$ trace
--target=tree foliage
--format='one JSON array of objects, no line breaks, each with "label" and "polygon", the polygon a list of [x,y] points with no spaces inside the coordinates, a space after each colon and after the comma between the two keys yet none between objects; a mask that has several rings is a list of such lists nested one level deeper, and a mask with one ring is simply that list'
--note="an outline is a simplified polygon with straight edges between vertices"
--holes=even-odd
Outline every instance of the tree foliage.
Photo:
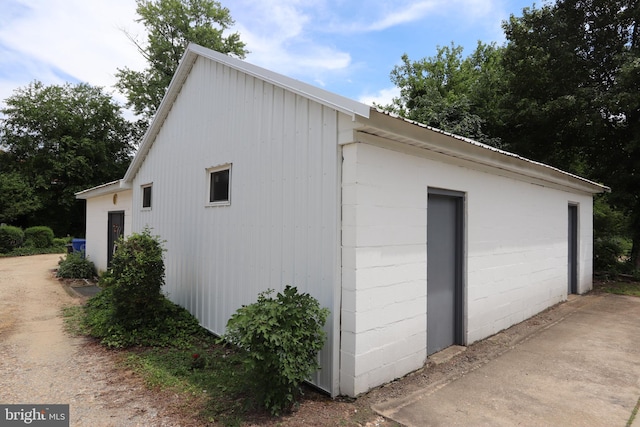
[{"label": "tree foliage", "polygon": [[3,153],[0,157],[0,185],[15,197],[10,201],[2,200],[0,215],[9,221],[21,219],[22,225],[50,225],[59,236],[72,232],[83,232],[84,206],[75,199],[74,193],[84,189],[120,178],[128,166],[132,149],[133,127],[122,116],[120,107],[100,88],[84,84],[72,84],[46,86],[36,81],[25,87],[17,89],[12,96],[5,100],[6,107],[1,110],[3,117],[0,121],[0,143]]},{"label": "tree foliage", "polygon": [[20,217],[32,213],[40,208],[40,201],[35,197],[33,189],[29,185],[22,177],[19,173],[0,171],[0,205],[0,223],[10,223]]},{"label": "tree foliage", "polygon": [[128,68],[119,69],[116,75],[118,79],[116,87],[126,94],[128,102],[127,106],[132,108],[136,113],[149,119],[153,116],[162,99],[183,54],[190,42],[196,43],[220,52],[243,58],[247,52],[237,33],[226,34],[227,30],[234,24],[229,11],[218,2],[211,0],[137,0],[138,22],[142,22],[148,32],[147,43],[143,45],[130,36],[149,65],[144,71],[135,71]]},{"label": "tree foliage", "polygon": [[499,95],[501,49],[494,44],[488,45],[479,43],[473,54],[466,58],[462,58],[463,47],[459,46],[438,47],[436,56],[415,61],[411,61],[406,54],[402,56],[402,64],[393,68],[390,79],[400,88],[400,97],[394,100],[392,105],[385,108],[405,117],[434,127],[496,146],[500,146],[500,139],[488,135],[486,117],[498,116],[496,111],[497,99]]},{"label": "tree foliage", "polygon": [[640,32],[638,26],[640,0],[559,0],[539,8],[525,8],[521,17],[512,16],[504,25],[507,41],[503,61],[506,76],[508,96],[504,98],[503,109],[506,113],[503,140],[508,140],[510,149],[524,155],[606,183],[614,189],[608,203],[629,217],[633,242],[632,258],[638,266],[640,249],[640,200],[637,189],[640,184]]},{"label": "tree foliage", "polygon": [[[437,56],[411,62],[405,54],[402,64],[393,70],[391,78],[401,91],[401,96],[388,109],[420,122],[494,145],[496,140],[505,149],[609,185],[613,190],[611,196],[602,200],[609,206],[598,210],[601,214],[624,218],[629,227],[621,231],[633,240],[632,256],[636,267],[640,267],[640,182],[640,49],[640,0],[559,0],[542,6],[523,9],[521,16],[511,16],[503,25],[507,42],[503,47],[479,43],[475,52],[463,59],[461,47],[438,48]],[[609,223],[597,220],[596,225]]]}]

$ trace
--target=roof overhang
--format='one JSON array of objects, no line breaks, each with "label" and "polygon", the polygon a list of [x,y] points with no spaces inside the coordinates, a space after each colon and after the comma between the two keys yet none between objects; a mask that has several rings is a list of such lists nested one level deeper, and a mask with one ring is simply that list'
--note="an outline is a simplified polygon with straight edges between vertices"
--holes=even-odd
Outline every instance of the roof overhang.
[{"label": "roof overhang", "polygon": [[427,150],[446,161],[453,161],[473,168],[522,180],[541,185],[589,194],[594,194],[612,191],[608,187],[548,165],[527,159],[521,156],[480,143],[476,141],[436,129],[383,111],[373,109],[369,118],[358,118],[355,135],[356,142],[365,142],[381,144],[398,143]]},{"label": "roof overhang", "polygon": [[76,199],[84,199],[84,200],[101,196],[113,194],[123,191],[132,189],[130,185],[125,184],[123,180],[118,180],[104,184],[94,187],[75,193]]}]

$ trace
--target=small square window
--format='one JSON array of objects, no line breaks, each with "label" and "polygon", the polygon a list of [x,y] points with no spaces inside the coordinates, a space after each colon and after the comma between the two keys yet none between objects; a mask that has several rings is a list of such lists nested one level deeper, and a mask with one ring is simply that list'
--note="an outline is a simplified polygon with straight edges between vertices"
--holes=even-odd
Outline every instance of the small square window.
[{"label": "small square window", "polygon": [[151,208],[152,196],[152,187],[151,185],[147,185],[142,187],[142,208],[150,209]]},{"label": "small square window", "polygon": [[209,187],[209,192],[208,203],[211,205],[226,205],[230,204],[230,184],[231,178],[230,174],[231,168],[231,164],[208,169]]}]

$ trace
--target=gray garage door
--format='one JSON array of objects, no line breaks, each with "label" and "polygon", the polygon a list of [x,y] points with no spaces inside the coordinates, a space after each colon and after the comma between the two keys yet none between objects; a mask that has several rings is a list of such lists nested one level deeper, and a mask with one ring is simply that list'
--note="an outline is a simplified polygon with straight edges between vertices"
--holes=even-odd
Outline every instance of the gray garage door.
[{"label": "gray garage door", "polygon": [[427,222],[427,351],[429,355],[455,344],[463,344],[463,279],[462,275],[463,221],[463,197],[457,193],[430,189],[428,197]]}]

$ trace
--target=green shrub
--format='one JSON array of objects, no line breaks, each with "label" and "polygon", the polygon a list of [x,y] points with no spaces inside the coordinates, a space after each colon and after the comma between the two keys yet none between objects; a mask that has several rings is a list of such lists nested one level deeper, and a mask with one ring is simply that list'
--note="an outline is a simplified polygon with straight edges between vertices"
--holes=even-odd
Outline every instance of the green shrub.
[{"label": "green shrub", "polygon": [[162,243],[157,236],[150,236],[150,230],[146,229],[140,234],[134,233],[126,239],[119,239],[109,270],[100,277],[101,292],[89,300],[86,304],[84,325],[92,336],[100,339],[101,343],[109,347],[123,348],[135,345],[186,348],[207,333],[187,310],[172,303],[161,292],[161,288],[164,283],[164,268]]},{"label": "green shrub", "polygon": [[295,287],[287,286],[275,299],[269,296],[274,291],[270,290],[259,294],[257,302],[240,308],[230,319],[227,324],[227,331],[223,338],[229,342],[247,351],[247,361],[255,379],[258,395],[264,405],[273,415],[277,415],[282,411],[290,410],[300,394],[300,385],[312,375],[319,368],[318,353],[324,345],[325,334],[322,328],[329,313],[328,309],[320,307],[318,301],[308,294],[300,294]]},{"label": "green shrub", "polygon": [[156,314],[164,303],[164,297],[160,291],[164,283],[164,264],[162,256],[163,251],[162,244],[157,237],[151,236],[149,230],[145,229],[142,233],[130,235],[126,240],[120,239],[113,257],[110,268],[101,278],[101,284],[111,289],[113,296],[114,315],[118,324],[127,329],[132,330],[146,324],[152,324]]},{"label": "green shrub", "polygon": [[65,248],[66,248],[66,245],[71,243],[71,237],[66,237],[64,238],[54,238],[52,244],[54,247]]},{"label": "green shrub", "polygon": [[47,248],[53,246],[54,236],[53,230],[51,228],[44,226],[35,226],[27,228],[24,232],[25,238],[25,245],[37,248]]},{"label": "green shrub", "polygon": [[23,230],[18,227],[11,226],[7,225],[2,225],[0,228],[0,252],[5,253],[11,252],[14,249],[19,247],[23,244],[24,240],[24,234]]},{"label": "green shrub", "polygon": [[65,258],[60,260],[58,264],[59,265],[57,273],[57,277],[63,278],[88,279],[92,278],[96,276],[96,269],[94,264],[87,258],[77,252],[67,254]]},{"label": "green shrub", "polygon": [[104,346],[115,348],[124,348],[136,345],[144,346],[186,348],[192,347],[194,341],[206,335],[206,331],[200,326],[197,320],[185,309],[172,303],[169,299],[163,298],[152,318],[134,320],[129,318],[125,325],[117,318],[114,300],[114,287],[107,287],[86,302],[84,318],[82,322],[83,329],[88,330],[90,335],[99,339]]}]

